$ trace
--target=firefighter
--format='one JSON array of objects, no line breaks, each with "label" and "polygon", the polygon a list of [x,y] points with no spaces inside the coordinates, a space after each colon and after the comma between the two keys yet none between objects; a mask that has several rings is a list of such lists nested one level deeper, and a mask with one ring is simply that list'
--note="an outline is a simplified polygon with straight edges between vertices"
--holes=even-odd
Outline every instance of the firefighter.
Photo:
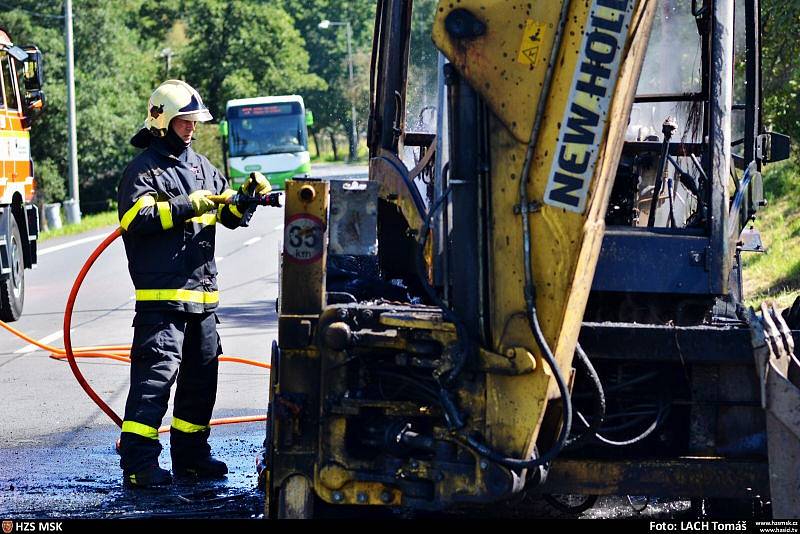
[{"label": "firefighter", "polygon": [[[119,445],[124,484],[129,487],[163,486],[172,483],[172,474],[157,464],[161,448],[157,431],[166,412],[172,384],[177,381],[170,435],[170,450],[175,477],[222,478],[228,473],[226,464],[212,456],[208,442],[209,425],[216,394],[219,355],[222,350],[216,328],[218,299],[215,259],[215,230],[218,223],[232,229],[241,226],[243,214],[235,205],[216,205],[208,196],[221,195],[228,198],[235,194],[219,171],[190,146],[196,122],[210,121],[212,117],[196,90],[182,81],[168,79],[151,94],[145,126],[130,140],[134,146],[145,149],[126,167],[118,191],[118,209],[131,279],[135,287],[136,301],[131,359],[131,381]],[[269,192],[271,186],[261,173],[252,173],[240,188],[240,192],[259,195]]]}]

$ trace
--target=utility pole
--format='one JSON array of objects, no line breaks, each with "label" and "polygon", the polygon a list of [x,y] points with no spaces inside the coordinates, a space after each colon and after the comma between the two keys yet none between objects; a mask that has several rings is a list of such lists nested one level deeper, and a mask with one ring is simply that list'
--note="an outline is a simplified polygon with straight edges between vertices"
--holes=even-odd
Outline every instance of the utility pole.
[{"label": "utility pole", "polygon": [[73,34],[72,0],[65,0],[65,25],[66,59],[67,95],[68,111],[68,129],[69,151],[68,159],[69,165],[69,193],[70,197],[65,203],[66,218],[68,223],[79,223],[81,219],[79,193],[77,149],[76,118],[74,71]]}]

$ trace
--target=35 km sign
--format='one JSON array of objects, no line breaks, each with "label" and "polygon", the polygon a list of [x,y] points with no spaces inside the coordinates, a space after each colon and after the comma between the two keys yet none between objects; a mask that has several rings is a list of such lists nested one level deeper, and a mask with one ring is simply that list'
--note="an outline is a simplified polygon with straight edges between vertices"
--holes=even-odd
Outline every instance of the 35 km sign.
[{"label": "35 km sign", "polygon": [[292,215],[287,221],[284,232],[284,252],[288,261],[300,264],[309,264],[317,261],[322,257],[324,230],[322,220],[315,216],[305,213]]}]

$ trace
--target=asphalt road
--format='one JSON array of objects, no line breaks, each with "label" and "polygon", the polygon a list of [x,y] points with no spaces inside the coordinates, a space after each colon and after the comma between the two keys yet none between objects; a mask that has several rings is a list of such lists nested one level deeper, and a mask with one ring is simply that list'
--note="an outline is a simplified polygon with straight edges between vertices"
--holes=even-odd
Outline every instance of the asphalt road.
[{"label": "asphalt road", "polygon": [[[159,514],[193,515],[193,506],[208,511],[218,508],[218,516],[248,517],[260,513],[260,495],[253,491],[256,480],[254,460],[264,436],[263,423],[229,425],[212,430],[212,449],[230,465],[231,473],[225,482],[203,487],[176,487],[148,502],[120,488],[121,473],[113,446],[119,431],[112,421],[90,401],[73,376],[67,363],[49,358],[49,354],[0,329],[0,389],[3,401],[0,410],[0,517],[123,517]],[[268,363],[270,346],[277,335],[275,304],[278,293],[278,262],[283,233],[283,209],[260,208],[248,227],[233,231],[219,227],[216,252],[220,287],[219,330],[225,354]],[[63,348],[63,312],[71,285],[89,254],[114,228],[108,228],[81,235],[46,241],[40,248],[39,267],[26,273],[26,298],[23,317],[12,325],[34,339]],[[122,242],[118,238],[95,263],[76,300],[72,334],[73,346],[130,345],[135,301]],[[221,363],[214,418],[265,414],[268,401],[268,370],[236,363]],[[112,360],[81,360],[78,364],[91,385],[117,414],[122,414],[128,389],[128,365]],[[366,167],[326,165],[313,174],[331,179],[365,175]],[[162,435],[162,465],[169,465],[168,438]],[[169,423],[170,409],[163,424]]]}]

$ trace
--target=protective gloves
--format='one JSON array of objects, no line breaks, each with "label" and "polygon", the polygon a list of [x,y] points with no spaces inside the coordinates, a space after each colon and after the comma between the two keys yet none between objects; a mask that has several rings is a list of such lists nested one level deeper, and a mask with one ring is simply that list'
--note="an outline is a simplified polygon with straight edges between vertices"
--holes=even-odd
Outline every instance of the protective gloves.
[{"label": "protective gloves", "polygon": [[216,204],[208,197],[213,194],[207,190],[199,190],[193,192],[189,195],[189,199],[197,216],[201,216],[207,212],[216,208]]},{"label": "protective gloves", "polygon": [[271,185],[265,176],[259,172],[252,172],[242,185],[240,187],[239,191],[244,194],[252,196],[259,195],[265,195],[271,191]]}]

